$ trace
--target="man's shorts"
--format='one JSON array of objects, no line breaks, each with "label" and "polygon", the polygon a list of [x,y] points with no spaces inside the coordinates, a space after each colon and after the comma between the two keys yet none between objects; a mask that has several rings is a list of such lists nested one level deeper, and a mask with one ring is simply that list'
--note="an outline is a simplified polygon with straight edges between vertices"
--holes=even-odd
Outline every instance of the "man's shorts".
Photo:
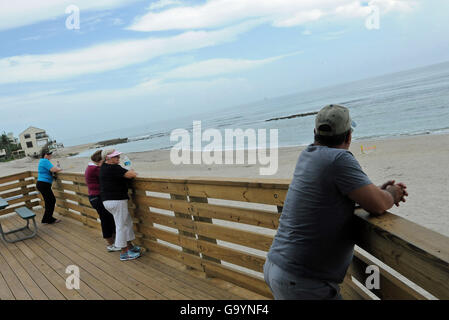
[{"label": "man's shorts", "polygon": [[340,289],[338,283],[321,280],[300,277],[282,270],[281,268],[274,264],[267,258],[267,259],[264,265],[264,278],[276,300],[341,300]]}]

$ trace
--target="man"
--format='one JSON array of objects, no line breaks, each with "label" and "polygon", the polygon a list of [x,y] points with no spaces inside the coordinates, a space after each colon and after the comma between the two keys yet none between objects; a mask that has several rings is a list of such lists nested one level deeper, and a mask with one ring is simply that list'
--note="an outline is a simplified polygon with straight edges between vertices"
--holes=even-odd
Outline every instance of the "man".
[{"label": "man", "polygon": [[341,299],[338,283],[342,282],[353,256],[354,242],[354,209],[356,203],[372,214],[379,215],[405,199],[407,195],[405,184],[388,181],[380,187],[374,186],[350,151],[348,151],[352,137],[351,119],[347,108],[337,105],[329,105],[320,110],[315,119],[315,141],[301,153],[287,194],[279,224],[278,230],[268,254],[264,269],[265,279],[276,299]]}]

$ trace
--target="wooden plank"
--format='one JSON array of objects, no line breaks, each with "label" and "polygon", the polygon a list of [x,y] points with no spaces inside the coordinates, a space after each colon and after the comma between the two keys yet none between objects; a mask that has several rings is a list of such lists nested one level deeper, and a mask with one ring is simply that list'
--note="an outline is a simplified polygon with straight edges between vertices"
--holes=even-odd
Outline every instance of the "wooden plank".
[{"label": "wooden plank", "polygon": [[191,196],[211,198],[246,202],[250,202],[266,204],[283,206],[284,200],[286,196],[287,190],[275,189],[266,189],[246,187],[225,186],[219,185],[209,185],[187,184],[188,191],[188,195]]},{"label": "wooden plank", "polygon": [[218,225],[213,225],[205,223],[199,222],[195,222],[196,233],[201,235],[215,237],[216,239],[233,243],[264,251],[268,251],[270,249],[273,239],[273,237],[265,235],[250,231],[245,231]]},{"label": "wooden plank", "polygon": [[207,273],[213,276],[217,277],[235,284],[244,288],[248,289],[261,295],[269,298],[273,298],[272,294],[269,288],[266,283],[262,280],[252,276],[246,274],[237,270],[234,270],[225,266],[217,264],[213,262],[204,260],[203,264]]},{"label": "wooden plank", "polygon": [[229,221],[253,225],[277,230],[280,215],[276,213],[263,210],[257,210],[242,208],[231,206],[216,205],[207,203],[189,203],[185,201],[148,196],[143,196],[137,195],[134,202],[143,208],[152,207],[161,209],[174,211],[195,216],[207,218],[214,218]]},{"label": "wooden plank", "polygon": [[34,265],[22,252],[15,244],[8,244],[8,248],[11,253],[17,260],[21,265],[27,272],[33,280],[49,299],[56,300],[62,300],[65,298]]},{"label": "wooden plank", "polygon": [[[56,240],[64,239],[68,240],[66,244],[67,247],[75,252],[82,257],[91,261],[95,261],[95,265],[114,277],[117,281],[121,282],[129,288],[134,291],[143,298],[150,299],[166,299],[165,297],[151,288],[145,285],[146,280],[136,276],[134,272],[130,269],[126,269],[126,273],[123,268],[123,262],[118,259],[118,256],[113,256],[107,252],[102,253],[98,252],[92,253],[92,243],[87,244],[73,236],[65,231],[55,228],[50,236]],[[128,264],[133,264],[131,260]]]},{"label": "wooden plank", "polygon": [[[115,292],[115,291],[108,287],[98,279],[91,275],[86,269],[80,268],[80,275],[83,275],[81,280],[85,282],[81,286],[88,286],[97,293],[99,297],[96,299],[120,300],[124,298]],[[35,243],[39,246],[60,263],[65,266],[72,265],[76,265],[76,263],[62,253],[55,249],[42,239],[38,237],[34,239]]]},{"label": "wooden plank", "polygon": [[211,236],[217,239],[245,246],[264,251],[268,251],[273,240],[273,237],[250,231],[245,231],[227,227],[201,222],[194,221],[179,217],[172,217],[158,213],[150,212],[150,215],[141,219],[144,224],[148,221],[175,228],[184,232],[193,231],[192,233],[204,236]]},{"label": "wooden plank", "polygon": [[3,241],[0,241],[0,253],[8,263],[11,268],[15,273],[18,279],[20,280],[32,299],[44,300],[48,300],[48,298],[45,294],[34,281],[26,270],[20,263],[16,258],[3,243]]},{"label": "wooden plank", "polygon": [[32,201],[30,207],[29,207],[25,205],[20,203],[14,206],[8,206],[8,208],[1,210],[0,211],[0,216],[5,215],[9,213],[11,213],[15,211],[15,209],[22,207],[26,207],[25,206],[31,209],[32,208],[40,205],[41,204],[40,201]]},{"label": "wooden plank", "polygon": [[427,300],[425,297],[398,279],[383,268],[364,256],[355,249],[353,260],[348,270],[348,273],[358,280],[361,284],[365,284],[366,280],[369,275],[366,272],[367,267],[371,265],[376,265],[379,269],[380,274],[379,277],[379,289],[366,289],[369,290],[378,297],[383,300]]},{"label": "wooden plank", "polygon": [[26,171],[28,172],[17,173],[19,174],[14,174],[2,177],[0,177],[0,184],[4,184],[8,182],[14,181],[22,179],[29,177],[30,177],[30,172]]},{"label": "wooden plank", "polygon": [[58,185],[58,189],[63,190],[73,191],[77,193],[77,194],[81,194],[83,196],[88,197],[88,187],[78,183],[79,184],[72,184],[62,183],[62,182]]},{"label": "wooden plank", "polygon": [[199,240],[197,240],[197,247],[200,252],[206,255],[214,258],[218,261],[222,260],[233,264],[253,270],[259,272],[263,272],[263,266],[265,262],[265,258],[249,253],[238,250]]},{"label": "wooden plank", "polygon": [[21,195],[28,195],[28,193],[37,191],[38,190],[34,187],[30,187],[28,188],[24,186],[19,190],[11,191],[6,193],[0,194],[0,198],[1,197],[4,199]]},{"label": "wooden plank", "polygon": [[98,213],[96,210],[91,207],[88,207],[84,205],[75,204],[70,202],[64,201],[66,199],[62,198],[58,193],[57,197],[55,194],[55,196],[57,200],[57,204],[68,209],[71,209],[81,213],[91,218],[95,219],[99,218]]},{"label": "wooden plank", "polygon": [[70,181],[77,182],[83,184],[85,184],[85,178],[83,174],[69,173],[58,173],[58,180],[62,181],[62,180],[66,181]]},{"label": "wooden plank", "polygon": [[147,227],[143,225],[141,229],[144,234],[182,247],[190,250],[190,252],[199,252],[213,259],[204,259],[211,261],[218,261],[222,260],[259,272],[263,272],[263,267],[265,260],[264,258],[256,255],[218,245],[207,241],[194,239],[171,232],[153,227]]},{"label": "wooden plank", "polygon": [[150,240],[144,239],[143,241],[145,246],[153,251],[170,258],[180,262],[185,265],[189,266],[195,269],[200,271],[204,271],[201,262],[201,258],[197,256],[178,250],[172,248],[160,243]]},{"label": "wooden plank", "polygon": [[[47,261],[45,261],[36,253],[30,248],[30,242],[23,242],[16,242],[15,245],[48,280],[66,299],[73,300],[83,300],[83,298],[77,290],[71,290],[67,289],[65,276],[63,277],[56,272],[49,266]],[[42,228],[38,229],[42,231]]]},{"label": "wooden plank", "polygon": [[346,276],[343,282],[340,286],[341,291],[340,292],[341,295],[344,300],[372,300],[372,298],[368,295],[360,288],[354,283],[350,277]]},{"label": "wooden plank", "polygon": [[146,178],[139,177],[133,180],[137,182],[160,182],[164,183],[187,184],[219,185],[228,186],[237,186],[257,188],[276,189],[283,189],[287,190],[290,183],[292,179],[272,179],[246,178],[202,177],[181,177],[171,178],[167,177],[161,178]]},{"label": "wooden plank", "polygon": [[70,194],[65,192],[63,192],[59,189],[54,189],[53,192],[55,196],[63,200],[69,200],[77,202],[91,208],[91,205],[89,201],[88,197],[78,195],[74,194]]},{"label": "wooden plank", "polygon": [[11,205],[19,203],[24,203],[31,200],[37,199],[37,195],[27,195],[29,196],[24,196],[20,198],[11,200],[8,201],[8,204]]},{"label": "wooden plank", "polygon": [[[0,186],[0,192],[16,189],[25,186],[35,185],[35,183],[34,181],[24,180],[26,181],[22,181],[15,183],[2,186]],[[4,197],[4,194],[2,193],[0,197]]]},{"label": "wooden plank", "polygon": [[60,202],[59,204],[57,199],[57,204],[55,207],[55,211],[64,216],[66,216],[76,220],[83,223],[83,224],[87,224],[87,217],[79,214],[76,214],[70,211],[65,208],[60,207]]},{"label": "wooden plank", "polygon": [[[210,283],[203,279],[194,278],[185,272],[176,270],[164,263],[158,262],[156,255],[160,258],[160,256],[152,252],[132,262],[134,262],[131,268],[137,268],[152,279],[159,279],[163,281],[163,285],[172,289],[178,291],[184,295],[194,299],[208,299],[212,298],[217,299],[235,299],[236,296],[212,286]],[[85,248],[94,248],[91,244],[93,242],[98,243],[96,238],[92,232],[78,225],[71,226],[62,226],[64,230],[80,239],[84,241],[88,247]],[[94,253],[100,257],[105,256],[110,257],[110,254],[97,251]],[[169,261],[175,261],[170,259],[169,259]]]},{"label": "wooden plank", "polygon": [[[223,299],[235,299],[236,296],[220,290],[216,288],[205,282],[206,280],[201,279],[197,279],[192,281],[187,282],[189,286],[209,293],[213,293],[215,297]],[[66,230],[67,232],[72,233],[77,236],[79,231],[86,235],[87,236],[80,239],[84,240],[88,240],[85,237],[90,237],[93,241],[92,234],[93,233],[89,233],[84,229],[80,226],[75,226],[71,227],[67,227]],[[147,268],[149,261],[152,264],[157,263],[152,257],[147,263],[142,259],[146,259],[146,254],[144,257],[135,261],[137,264],[141,264]],[[172,269],[167,269],[167,265],[157,264],[160,267],[157,269],[163,271],[167,274],[171,276],[176,271]],[[185,281],[187,280],[185,271],[180,273],[178,270],[177,275],[178,273],[177,279],[180,280]],[[86,248],[90,248],[92,246],[88,243]],[[81,230],[75,232],[74,228],[77,228]],[[173,261],[175,260],[169,259],[165,261]],[[102,254],[97,252],[97,256]],[[192,271],[186,271],[190,273],[194,271]],[[151,254],[154,255],[154,253]]]},{"label": "wooden plank", "polygon": [[194,216],[209,218],[214,218],[234,222],[269,228],[276,230],[278,227],[280,215],[273,212],[262,210],[257,210],[228,206],[209,204],[204,204],[196,203],[191,205],[191,211]]},{"label": "wooden plank", "polygon": [[[101,280],[105,284],[125,299],[142,300],[144,297],[129,287],[131,284],[127,282],[127,276],[120,274],[118,276],[116,272],[110,272],[110,268],[102,261],[90,255],[86,255],[84,250],[80,248],[75,244],[74,244],[66,237],[59,235],[60,231],[53,227],[52,232],[48,232],[48,228],[42,228],[41,232],[46,234],[45,240],[49,243],[56,249],[67,256],[75,262],[74,264],[86,270],[97,279]],[[63,220],[60,224],[66,223]]]},{"label": "wooden plank", "polygon": [[[68,276],[65,272],[68,265],[74,265],[71,263],[64,265],[57,260],[52,256],[47,253],[40,245],[36,244],[35,238],[31,238],[33,239],[28,239],[27,244],[28,248],[34,252],[39,258],[46,262],[51,269],[63,279],[64,279]],[[85,274],[80,272],[80,289],[70,291],[75,291],[82,297],[86,299],[96,300],[101,299],[101,296],[99,295],[89,287],[88,283],[85,282],[84,279]],[[15,223],[15,227],[18,227],[18,222],[13,220],[12,222]],[[30,288],[26,286],[26,287],[29,292]]]},{"label": "wooden plank", "polygon": [[0,255],[0,267],[1,265],[0,273],[7,284],[8,287],[13,295],[15,299],[22,300],[31,300],[31,298],[14,272],[6,261],[2,255]]},{"label": "wooden plank", "polygon": [[[0,300],[15,300],[15,298],[13,294],[9,288],[5,280],[0,272]],[[1,270],[1,264],[0,266],[0,270]]]},{"label": "wooden plank", "polygon": [[[141,259],[146,256],[144,255],[127,268],[127,274],[132,277],[138,280],[153,290],[165,297],[171,299],[192,299],[193,297],[206,299],[210,299],[210,295],[209,297],[203,294],[197,294],[190,290],[189,290],[192,296],[188,296],[179,290],[179,283],[168,283],[161,280],[160,276],[164,277],[164,275],[154,269],[146,268],[142,268],[142,266],[136,266],[136,263],[143,260]],[[65,227],[63,229],[74,237],[72,241],[76,242],[81,246],[99,258],[110,264],[112,267],[116,267],[117,269],[121,269],[124,263],[119,261],[108,253],[103,250],[98,250],[98,246],[92,246],[92,243],[84,237],[80,237],[79,230],[73,233],[73,228]],[[174,282],[172,278],[169,282]],[[155,275],[159,275],[159,277]]]},{"label": "wooden plank", "polygon": [[362,248],[435,296],[440,299],[449,299],[449,238],[394,215],[387,213],[378,218],[374,217],[370,217],[368,213],[358,211],[357,228],[360,232],[357,244]]},{"label": "wooden plank", "polygon": [[132,185],[136,190],[156,192],[163,193],[180,195],[183,196],[187,196],[187,189],[184,183],[174,183],[162,181],[133,181]]}]

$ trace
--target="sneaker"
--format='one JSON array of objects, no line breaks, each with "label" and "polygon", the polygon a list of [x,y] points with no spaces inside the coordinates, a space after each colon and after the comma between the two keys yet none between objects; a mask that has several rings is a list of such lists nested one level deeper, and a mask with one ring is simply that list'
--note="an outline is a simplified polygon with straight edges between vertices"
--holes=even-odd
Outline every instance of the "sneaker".
[{"label": "sneaker", "polygon": [[107,248],[108,252],[121,251],[121,248],[117,247],[114,245],[109,245],[105,248]]},{"label": "sneaker", "polygon": [[134,245],[132,249],[128,249],[131,251],[137,253],[141,253],[142,250],[141,249],[139,246]]},{"label": "sneaker", "polygon": [[136,259],[140,256],[140,252],[134,252],[129,250],[125,253],[121,253],[120,256],[120,260],[123,261],[131,260]]}]

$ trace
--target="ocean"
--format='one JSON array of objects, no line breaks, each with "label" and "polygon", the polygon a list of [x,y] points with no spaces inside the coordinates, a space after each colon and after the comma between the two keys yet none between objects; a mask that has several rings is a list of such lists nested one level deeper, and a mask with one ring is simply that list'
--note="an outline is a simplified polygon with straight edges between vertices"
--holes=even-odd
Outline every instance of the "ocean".
[{"label": "ocean", "polygon": [[[430,66],[314,90],[275,98],[265,99],[249,104],[231,107],[206,114],[152,123],[139,127],[118,129],[98,135],[102,140],[128,137],[128,142],[110,147],[126,153],[163,149],[169,149],[178,142],[169,140],[173,129],[192,130],[193,121],[201,121],[202,129],[214,128],[220,130],[224,136],[224,129],[255,129],[267,129],[267,141],[269,129],[278,129],[278,143],[279,147],[307,145],[313,141],[314,115],[267,121],[271,119],[318,111],[327,104],[341,104],[349,108],[351,116],[357,125],[353,133],[353,139],[377,139],[408,135],[449,133],[449,62]],[[89,156],[94,150],[88,150],[77,155],[77,157]],[[223,150],[231,146],[223,145]],[[204,142],[203,147],[209,143]]]}]

